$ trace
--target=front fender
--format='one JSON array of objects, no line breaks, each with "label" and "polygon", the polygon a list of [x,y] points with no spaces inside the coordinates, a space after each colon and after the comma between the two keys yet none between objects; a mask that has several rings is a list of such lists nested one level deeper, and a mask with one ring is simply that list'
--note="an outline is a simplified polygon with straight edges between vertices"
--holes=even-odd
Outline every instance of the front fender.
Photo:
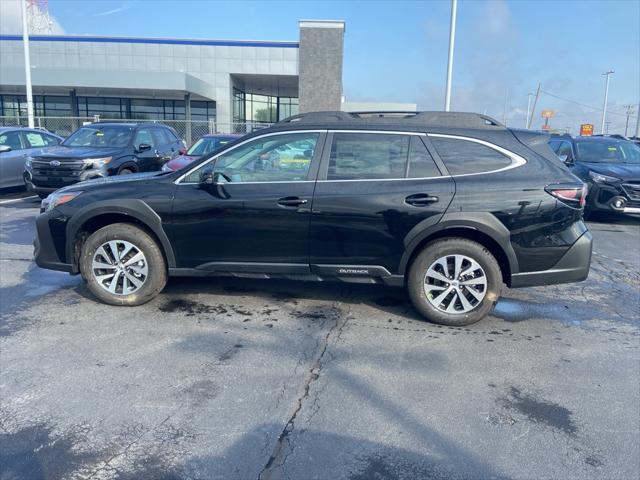
[{"label": "front fender", "polygon": [[92,202],[76,212],[68,222],[66,228],[66,257],[69,263],[74,263],[74,245],[77,234],[85,223],[91,219],[104,214],[116,214],[125,215],[140,222],[152,231],[160,241],[168,263],[168,267],[172,268],[176,266],[175,257],[171,244],[162,226],[162,220],[158,215],[148,204],[141,200],[137,199],[111,199],[100,201]]}]

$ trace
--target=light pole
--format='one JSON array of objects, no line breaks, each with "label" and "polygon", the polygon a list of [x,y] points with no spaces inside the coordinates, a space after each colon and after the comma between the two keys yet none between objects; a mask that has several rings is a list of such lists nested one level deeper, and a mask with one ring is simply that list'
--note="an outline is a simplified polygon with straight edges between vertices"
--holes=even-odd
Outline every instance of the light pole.
[{"label": "light pole", "polygon": [[34,128],[35,124],[34,121],[33,104],[30,60],[29,41],[28,24],[27,15],[26,0],[21,0],[22,12],[23,42],[25,69],[25,73],[27,105],[28,124],[29,128]]},{"label": "light pole", "polygon": [[626,114],[625,131],[624,135],[626,138],[628,131],[629,122],[630,116],[634,114],[633,105],[625,105],[626,110]]},{"label": "light pole", "polygon": [[605,127],[606,113],[608,97],[609,83],[611,74],[616,73],[612,70],[603,73],[602,75],[606,76],[605,89],[605,94],[604,98],[602,115],[601,130],[601,134],[605,134]]},{"label": "light pole", "polygon": [[529,119],[531,107],[531,100],[534,94],[532,93],[528,93],[527,113],[525,121],[525,128],[529,128]]},{"label": "light pole", "polygon": [[450,111],[451,87],[452,75],[453,60],[455,37],[456,22],[457,4],[457,0],[452,0],[451,7],[451,11],[450,34],[449,41],[448,60],[446,81],[445,104],[444,111]]}]

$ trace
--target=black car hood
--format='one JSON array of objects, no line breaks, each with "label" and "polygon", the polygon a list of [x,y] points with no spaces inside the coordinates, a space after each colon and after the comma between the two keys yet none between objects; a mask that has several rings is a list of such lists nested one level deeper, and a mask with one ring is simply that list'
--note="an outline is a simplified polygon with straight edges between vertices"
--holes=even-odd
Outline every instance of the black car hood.
[{"label": "black car hood", "polygon": [[106,186],[123,183],[130,182],[155,180],[155,177],[159,178],[168,174],[166,172],[156,171],[151,172],[147,172],[97,178],[81,182],[56,190],[56,193],[82,190],[86,190],[88,188],[93,188],[101,186]]},{"label": "black car hood", "polygon": [[101,158],[122,154],[123,148],[116,147],[112,148],[104,147],[100,148],[92,147],[72,147],[61,145],[41,149],[35,156],[46,160],[58,160],[62,162],[66,160],[74,160],[90,158]]},{"label": "black car hood", "polygon": [[616,177],[623,180],[640,179],[640,164],[622,163],[611,163],[589,162],[582,162],[583,166],[592,171],[605,175]]}]

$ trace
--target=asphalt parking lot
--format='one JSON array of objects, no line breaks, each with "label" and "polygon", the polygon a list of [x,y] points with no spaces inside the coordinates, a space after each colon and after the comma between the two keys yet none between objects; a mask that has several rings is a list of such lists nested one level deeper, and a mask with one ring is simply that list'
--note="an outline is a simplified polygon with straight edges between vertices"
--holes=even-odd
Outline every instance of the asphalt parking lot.
[{"label": "asphalt parking lot", "polygon": [[442,327],[422,321],[401,290],[375,286],[304,283],[234,279],[174,279],[156,300],[137,308],[111,307],[95,302],[79,277],[37,269],[32,260],[33,223],[40,201],[14,194],[0,196],[0,479],[463,479],[554,479],[587,478],[630,479],[640,476],[640,223],[634,219],[598,218],[589,223],[595,239],[591,275],[585,283],[506,291],[492,316],[467,328]]}]

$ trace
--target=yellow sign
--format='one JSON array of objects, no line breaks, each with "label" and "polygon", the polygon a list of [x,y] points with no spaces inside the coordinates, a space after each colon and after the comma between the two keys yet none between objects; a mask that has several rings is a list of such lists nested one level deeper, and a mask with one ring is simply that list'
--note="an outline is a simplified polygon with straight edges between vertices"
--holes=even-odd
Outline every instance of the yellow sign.
[{"label": "yellow sign", "polygon": [[593,135],[593,132],[594,128],[593,124],[581,124],[580,129],[580,136],[589,136]]},{"label": "yellow sign", "polygon": [[555,115],[555,111],[551,110],[542,110],[541,114],[542,118],[549,119],[554,117]]}]

